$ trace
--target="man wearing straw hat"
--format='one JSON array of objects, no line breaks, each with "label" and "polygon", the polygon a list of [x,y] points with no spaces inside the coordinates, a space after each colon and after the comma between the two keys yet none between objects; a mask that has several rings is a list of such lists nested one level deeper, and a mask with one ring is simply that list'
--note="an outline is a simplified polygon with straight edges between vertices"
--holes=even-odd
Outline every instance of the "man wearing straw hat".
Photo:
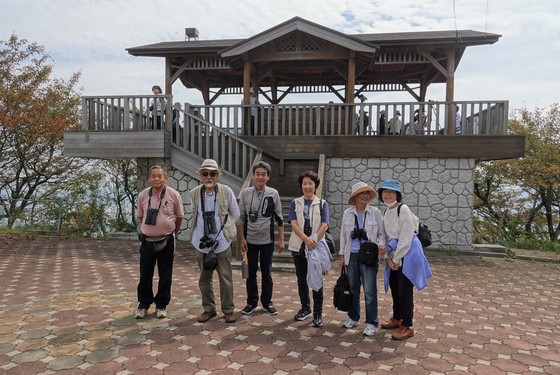
[{"label": "man wearing straw hat", "polygon": [[190,226],[192,230],[192,243],[196,250],[196,254],[200,271],[199,283],[204,311],[198,318],[198,322],[204,323],[217,315],[213,289],[213,269],[205,269],[204,260],[209,251],[213,250],[217,257],[217,265],[216,270],[218,274],[220,286],[221,309],[224,314],[224,319],[228,324],[237,321],[234,312],[234,293],[232,277],[232,255],[230,245],[235,238],[237,233],[236,222],[239,217],[239,209],[236,198],[231,188],[218,182],[221,172],[216,161],[212,159],[205,159],[198,171],[202,184],[191,190],[191,197],[193,205],[193,211]]}]

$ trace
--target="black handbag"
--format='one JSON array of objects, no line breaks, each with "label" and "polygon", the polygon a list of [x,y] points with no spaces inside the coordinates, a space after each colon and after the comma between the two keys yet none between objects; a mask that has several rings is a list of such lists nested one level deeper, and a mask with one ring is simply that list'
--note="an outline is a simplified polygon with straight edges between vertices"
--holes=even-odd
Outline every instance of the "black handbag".
[{"label": "black handbag", "polygon": [[333,290],[333,303],[334,307],[341,311],[349,311],[352,301],[352,294],[350,290],[349,280],[346,271],[346,267],[342,267],[340,276],[337,280]]},{"label": "black handbag", "polygon": [[[432,243],[432,237],[431,232],[428,227],[427,225],[420,223],[417,231],[415,231],[419,240],[420,241],[423,248],[425,248],[431,245]],[[397,206],[397,216],[400,216],[400,210],[402,205]]]},{"label": "black handbag", "polygon": [[374,266],[378,261],[378,247],[375,243],[369,242],[360,242],[360,248],[358,254],[358,260],[359,262],[368,266]]},{"label": "black handbag", "polygon": [[[212,247],[208,253],[204,255],[203,264],[203,268],[206,270],[215,270],[217,267],[218,262],[218,258],[214,250],[217,248],[218,244],[217,238],[222,231],[224,227],[224,225],[222,225],[215,238],[214,238]],[[224,222],[227,221],[227,214]]]},{"label": "black handbag", "polygon": [[419,224],[418,233],[417,231],[417,236],[421,243],[423,248],[425,248],[431,245],[432,243],[432,239],[431,232],[428,227],[424,224]]},{"label": "black handbag", "polygon": [[205,256],[203,261],[203,265],[204,269],[209,270],[215,270],[217,266],[218,260],[217,256],[213,249],[211,249]]}]

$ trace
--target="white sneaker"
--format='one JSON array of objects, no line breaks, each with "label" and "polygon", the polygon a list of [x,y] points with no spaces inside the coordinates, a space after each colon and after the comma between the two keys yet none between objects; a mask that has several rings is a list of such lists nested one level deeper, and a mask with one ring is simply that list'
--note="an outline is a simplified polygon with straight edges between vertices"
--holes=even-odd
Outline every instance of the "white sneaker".
[{"label": "white sneaker", "polygon": [[343,324],[344,327],[347,328],[353,328],[353,327],[358,325],[359,322],[357,321],[352,320],[349,316]]},{"label": "white sneaker", "polygon": [[166,309],[156,309],[156,317],[159,319],[166,318],[167,316],[167,314]]},{"label": "white sneaker", "polygon": [[135,313],[135,315],[134,315],[136,319],[142,319],[146,317],[147,313],[147,309],[143,308],[138,308]]},{"label": "white sneaker", "polygon": [[367,323],[366,322],[365,327],[363,333],[364,336],[374,336],[377,331],[377,327],[371,324]]}]

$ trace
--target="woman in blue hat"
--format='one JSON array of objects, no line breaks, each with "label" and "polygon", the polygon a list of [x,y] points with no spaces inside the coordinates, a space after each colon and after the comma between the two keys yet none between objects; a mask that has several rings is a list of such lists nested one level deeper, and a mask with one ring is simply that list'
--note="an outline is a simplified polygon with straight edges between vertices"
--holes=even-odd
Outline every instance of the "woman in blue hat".
[{"label": "woman in blue hat", "polygon": [[398,329],[391,335],[394,340],[404,340],[414,335],[413,322],[413,286],[420,290],[427,286],[427,280],[432,274],[421,244],[416,234],[420,220],[412,213],[407,205],[402,204],[401,183],[393,178],[384,181],[378,189],[378,195],[381,201],[388,207],[383,216],[384,227],[387,240],[387,247],[385,276],[384,281],[385,293],[390,286],[393,303],[393,316],[387,321],[381,324],[382,329]]}]

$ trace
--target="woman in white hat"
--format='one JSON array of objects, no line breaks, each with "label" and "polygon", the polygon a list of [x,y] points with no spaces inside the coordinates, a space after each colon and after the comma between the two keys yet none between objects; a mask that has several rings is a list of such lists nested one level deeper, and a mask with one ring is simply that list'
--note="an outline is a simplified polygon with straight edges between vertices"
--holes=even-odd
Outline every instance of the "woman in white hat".
[{"label": "woman in white hat", "polygon": [[360,316],[360,290],[363,285],[365,304],[365,326],[362,334],[369,336],[375,335],[379,324],[377,293],[377,286],[378,258],[376,253],[373,263],[369,265],[360,261],[359,253],[362,243],[375,243],[380,254],[385,254],[385,237],[382,217],[379,209],[370,205],[377,195],[374,188],[363,182],[358,182],[352,186],[352,192],[347,202],[353,207],[347,208],[343,214],[340,237],[340,259],[341,267],[347,267],[350,288],[353,295],[352,302],[347,318],[343,325],[347,328],[351,328],[359,324]]}]

